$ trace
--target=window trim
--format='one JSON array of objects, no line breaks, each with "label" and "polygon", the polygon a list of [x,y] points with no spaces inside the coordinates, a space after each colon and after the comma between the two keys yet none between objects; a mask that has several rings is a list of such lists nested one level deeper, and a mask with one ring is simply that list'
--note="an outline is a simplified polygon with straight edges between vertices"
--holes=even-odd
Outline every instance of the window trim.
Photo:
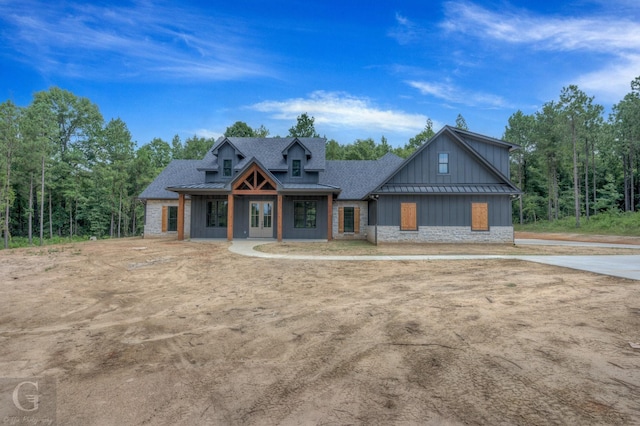
[{"label": "window trim", "polygon": [[[438,174],[441,175],[446,175],[450,174],[450,169],[449,152],[438,152]],[[445,172],[441,171],[441,166],[446,166],[446,170]],[[443,156],[444,154],[446,161],[441,161],[441,156]]]},{"label": "window trim", "polygon": [[[297,159],[293,159],[292,161],[291,172],[291,176],[294,177],[302,177],[302,160]],[[298,167],[296,168],[295,166],[297,162]],[[297,175],[296,173],[297,170]]]},{"label": "window trim", "polygon": [[[233,161],[230,159],[223,159],[223,165],[222,176],[225,177],[232,177],[233,173]],[[227,172],[228,169],[228,174]]]},{"label": "window trim", "polygon": [[[293,225],[294,229],[317,229],[317,220],[318,216],[317,212],[318,206],[318,200],[293,200]],[[298,226],[297,210],[296,205],[300,203],[304,204],[303,205],[304,226]],[[307,226],[309,219],[309,211],[313,209],[314,211],[313,222],[313,226]],[[313,204],[313,207],[310,206]]]}]

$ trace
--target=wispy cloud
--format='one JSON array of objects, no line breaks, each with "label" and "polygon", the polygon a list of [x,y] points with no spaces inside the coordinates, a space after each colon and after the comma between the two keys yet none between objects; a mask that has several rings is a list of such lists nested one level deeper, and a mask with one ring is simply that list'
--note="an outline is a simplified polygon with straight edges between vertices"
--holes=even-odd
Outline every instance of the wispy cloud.
[{"label": "wispy cloud", "polygon": [[[467,1],[453,1],[445,4],[445,19],[440,26],[450,33],[458,33],[494,44],[514,45],[532,52],[559,52],[576,53],[581,55],[579,66],[574,67],[574,77],[562,84],[577,84],[583,89],[596,95],[599,100],[614,102],[629,92],[629,82],[640,74],[640,23],[629,11],[631,7],[636,13],[640,12],[637,2],[618,0],[618,2],[602,2],[602,10],[592,16],[580,15],[579,9],[574,16],[543,16],[528,11],[505,8],[497,12]],[[585,60],[584,55],[592,55],[592,60]],[[567,63],[572,60],[568,56]]]},{"label": "wispy cloud", "polygon": [[282,101],[265,101],[250,106],[251,109],[270,114],[271,118],[295,122],[297,116],[305,112],[314,117],[316,124],[323,124],[332,128],[364,129],[398,133],[410,133],[422,130],[428,117],[421,114],[412,114],[396,110],[382,109],[375,105],[369,99],[356,97],[342,92],[335,92],[315,91],[305,98],[295,98]]},{"label": "wispy cloud", "polygon": [[469,2],[448,2],[445,6],[446,18],[440,26],[451,32],[465,33],[481,39],[491,39],[512,44],[528,44],[536,48],[546,50],[579,50],[603,52],[636,50],[640,48],[640,22],[618,16],[576,17],[557,16],[559,17],[538,16],[528,12],[511,10],[494,12]]},{"label": "wispy cloud", "polygon": [[450,103],[476,107],[493,108],[503,108],[509,106],[505,100],[501,97],[496,95],[479,92],[472,92],[456,86],[448,82],[443,83],[437,82],[415,81],[407,81],[407,84],[419,90],[421,94],[438,98]]},{"label": "wispy cloud", "polygon": [[424,30],[406,17],[398,13],[395,16],[396,25],[388,31],[388,35],[396,40],[400,44],[404,45],[419,40],[424,32]]},{"label": "wispy cloud", "polygon": [[578,77],[576,83],[580,88],[588,93],[597,93],[597,101],[603,101],[611,103],[615,103],[621,100],[623,96],[631,91],[630,82],[640,75],[640,54],[625,55],[625,56],[606,65],[602,68],[598,70],[584,74]]},{"label": "wispy cloud", "polygon": [[108,6],[85,4],[71,4],[25,0],[20,2],[0,2],[0,21],[6,29],[0,33],[5,52],[19,56],[46,74],[60,74],[73,77],[112,79],[131,78],[147,79],[220,80],[238,79],[251,76],[272,74],[272,70],[264,66],[265,61],[262,52],[252,46],[250,37],[244,34],[240,24],[222,19],[205,19],[194,13],[173,6],[144,2],[126,6]]}]

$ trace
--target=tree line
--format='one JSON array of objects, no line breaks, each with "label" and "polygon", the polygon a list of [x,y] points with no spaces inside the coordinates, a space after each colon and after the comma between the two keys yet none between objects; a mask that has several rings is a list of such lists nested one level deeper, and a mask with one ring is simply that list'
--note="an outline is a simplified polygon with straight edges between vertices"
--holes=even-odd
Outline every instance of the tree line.
[{"label": "tree line", "polygon": [[604,106],[594,103],[594,96],[589,96],[574,85],[563,88],[557,100],[546,102],[539,111],[529,115],[517,111],[508,120],[503,139],[522,146],[512,156],[512,180],[525,192],[513,209],[519,223],[534,222],[541,219],[552,221],[571,216],[575,218],[576,227],[581,226],[581,221],[603,212],[633,212],[637,210],[640,191],[639,171],[640,165],[640,76],[631,83],[631,90],[621,101],[614,105],[608,117],[604,117]]},{"label": "tree line", "polygon": [[[12,237],[26,238],[29,244],[42,243],[45,238],[73,236],[119,237],[137,235],[142,232],[144,208],[137,197],[172,159],[201,159],[214,142],[211,138],[194,136],[183,141],[177,135],[169,142],[157,137],[137,148],[125,123],[119,118],[105,121],[97,105],[64,89],[53,87],[46,91],[36,92],[29,106],[21,107],[8,100],[0,105],[0,227],[6,248]],[[514,215],[522,224],[544,218],[551,220],[574,214],[578,226],[581,220],[603,211],[635,211],[640,191],[639,167],[640,129],[640,77],[632,81],[630,93],[616,105],[607,120],[603,115],[604,108],[575,86],[564,87],[558,100],[545,103],[539,111],[528,116],[517,110],[509,119],[502,138],[523,147],[512,155],[512,178],[525,193],[514,206]],[[427,120],[424,129],[401,146],[393,148],[383,135],[378,143],[370,137],[343,144],[327,138],[326,159],[375,160],[390,152],[406,158],[435,134],[431,120]],[[262,125],[254,129],[244,122],[238,121],[225,129],[225,136],[266,138],[271,133]],[[319,137],[312,117],[303,112],[286,136]],[[468,129],[464,118],[459,114],[455,126]]]}]

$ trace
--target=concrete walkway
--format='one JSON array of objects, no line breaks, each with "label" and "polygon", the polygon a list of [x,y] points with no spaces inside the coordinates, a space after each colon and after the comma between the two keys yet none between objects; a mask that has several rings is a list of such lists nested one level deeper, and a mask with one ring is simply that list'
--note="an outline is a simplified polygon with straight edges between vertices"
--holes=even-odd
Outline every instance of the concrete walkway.
[{"label": "concrete walkway", "polygon": [[[313,261],[317,260],[334,261],[411,261],[434,260],[461,260],[484,259],[515,259],[564,267],[618,277],[636,280],[640,280],[640,255],[559,256],[495,255],[361,255],[352,256],[279,254],[267,253],[254,250],[256,246],[264,244],[271,241],[250,239],[244,240],[233,240],[229,250],[234,253],[246,256],[271,259],[287,259]],[[567,241],[533,240],[516,240],[516,245],[550,245],[583,246],[610,248],[631,248],[640,249],[638,245],[591,243]]]}]

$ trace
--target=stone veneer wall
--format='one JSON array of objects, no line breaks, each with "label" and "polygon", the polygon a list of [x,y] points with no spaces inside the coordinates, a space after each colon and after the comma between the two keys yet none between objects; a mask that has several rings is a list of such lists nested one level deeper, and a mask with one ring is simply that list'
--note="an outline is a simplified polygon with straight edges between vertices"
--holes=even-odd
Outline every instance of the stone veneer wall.
[{"label": "stone veneer wall", "polygon": [[[369,239],[368,224],[368,203],[365,201],[334,201],[333,205],[332,232],[334,239]],[[360,207],[360,222],[359,233],[338,233],[339,219],[338,217],[339,207]]]},{"label": "stone veneer wall", "polygon": [[[146,200],[146,213],[144,229],[144,237],[164,237],[173,236],[177,237],[177,231],[167,232],[162,232],[162,206],[178,206],[178,200],[166,199],[168,200]],[[185,199],[184,226],[184,238],[186,239],[190,238],[191,210],[191,199]]]},{"label": "stone veneer wall", "polygon": [[377,235],[379,244],[387,242],[392,243],[408,242],[423,243],[514,243],[514,231],[512,226],[492,226],[489,231],[471,231],[470,227],[458,227],[454,226],[436,227],[420,227],[418,231],[400,231],[398,226],[378,226]]}]

